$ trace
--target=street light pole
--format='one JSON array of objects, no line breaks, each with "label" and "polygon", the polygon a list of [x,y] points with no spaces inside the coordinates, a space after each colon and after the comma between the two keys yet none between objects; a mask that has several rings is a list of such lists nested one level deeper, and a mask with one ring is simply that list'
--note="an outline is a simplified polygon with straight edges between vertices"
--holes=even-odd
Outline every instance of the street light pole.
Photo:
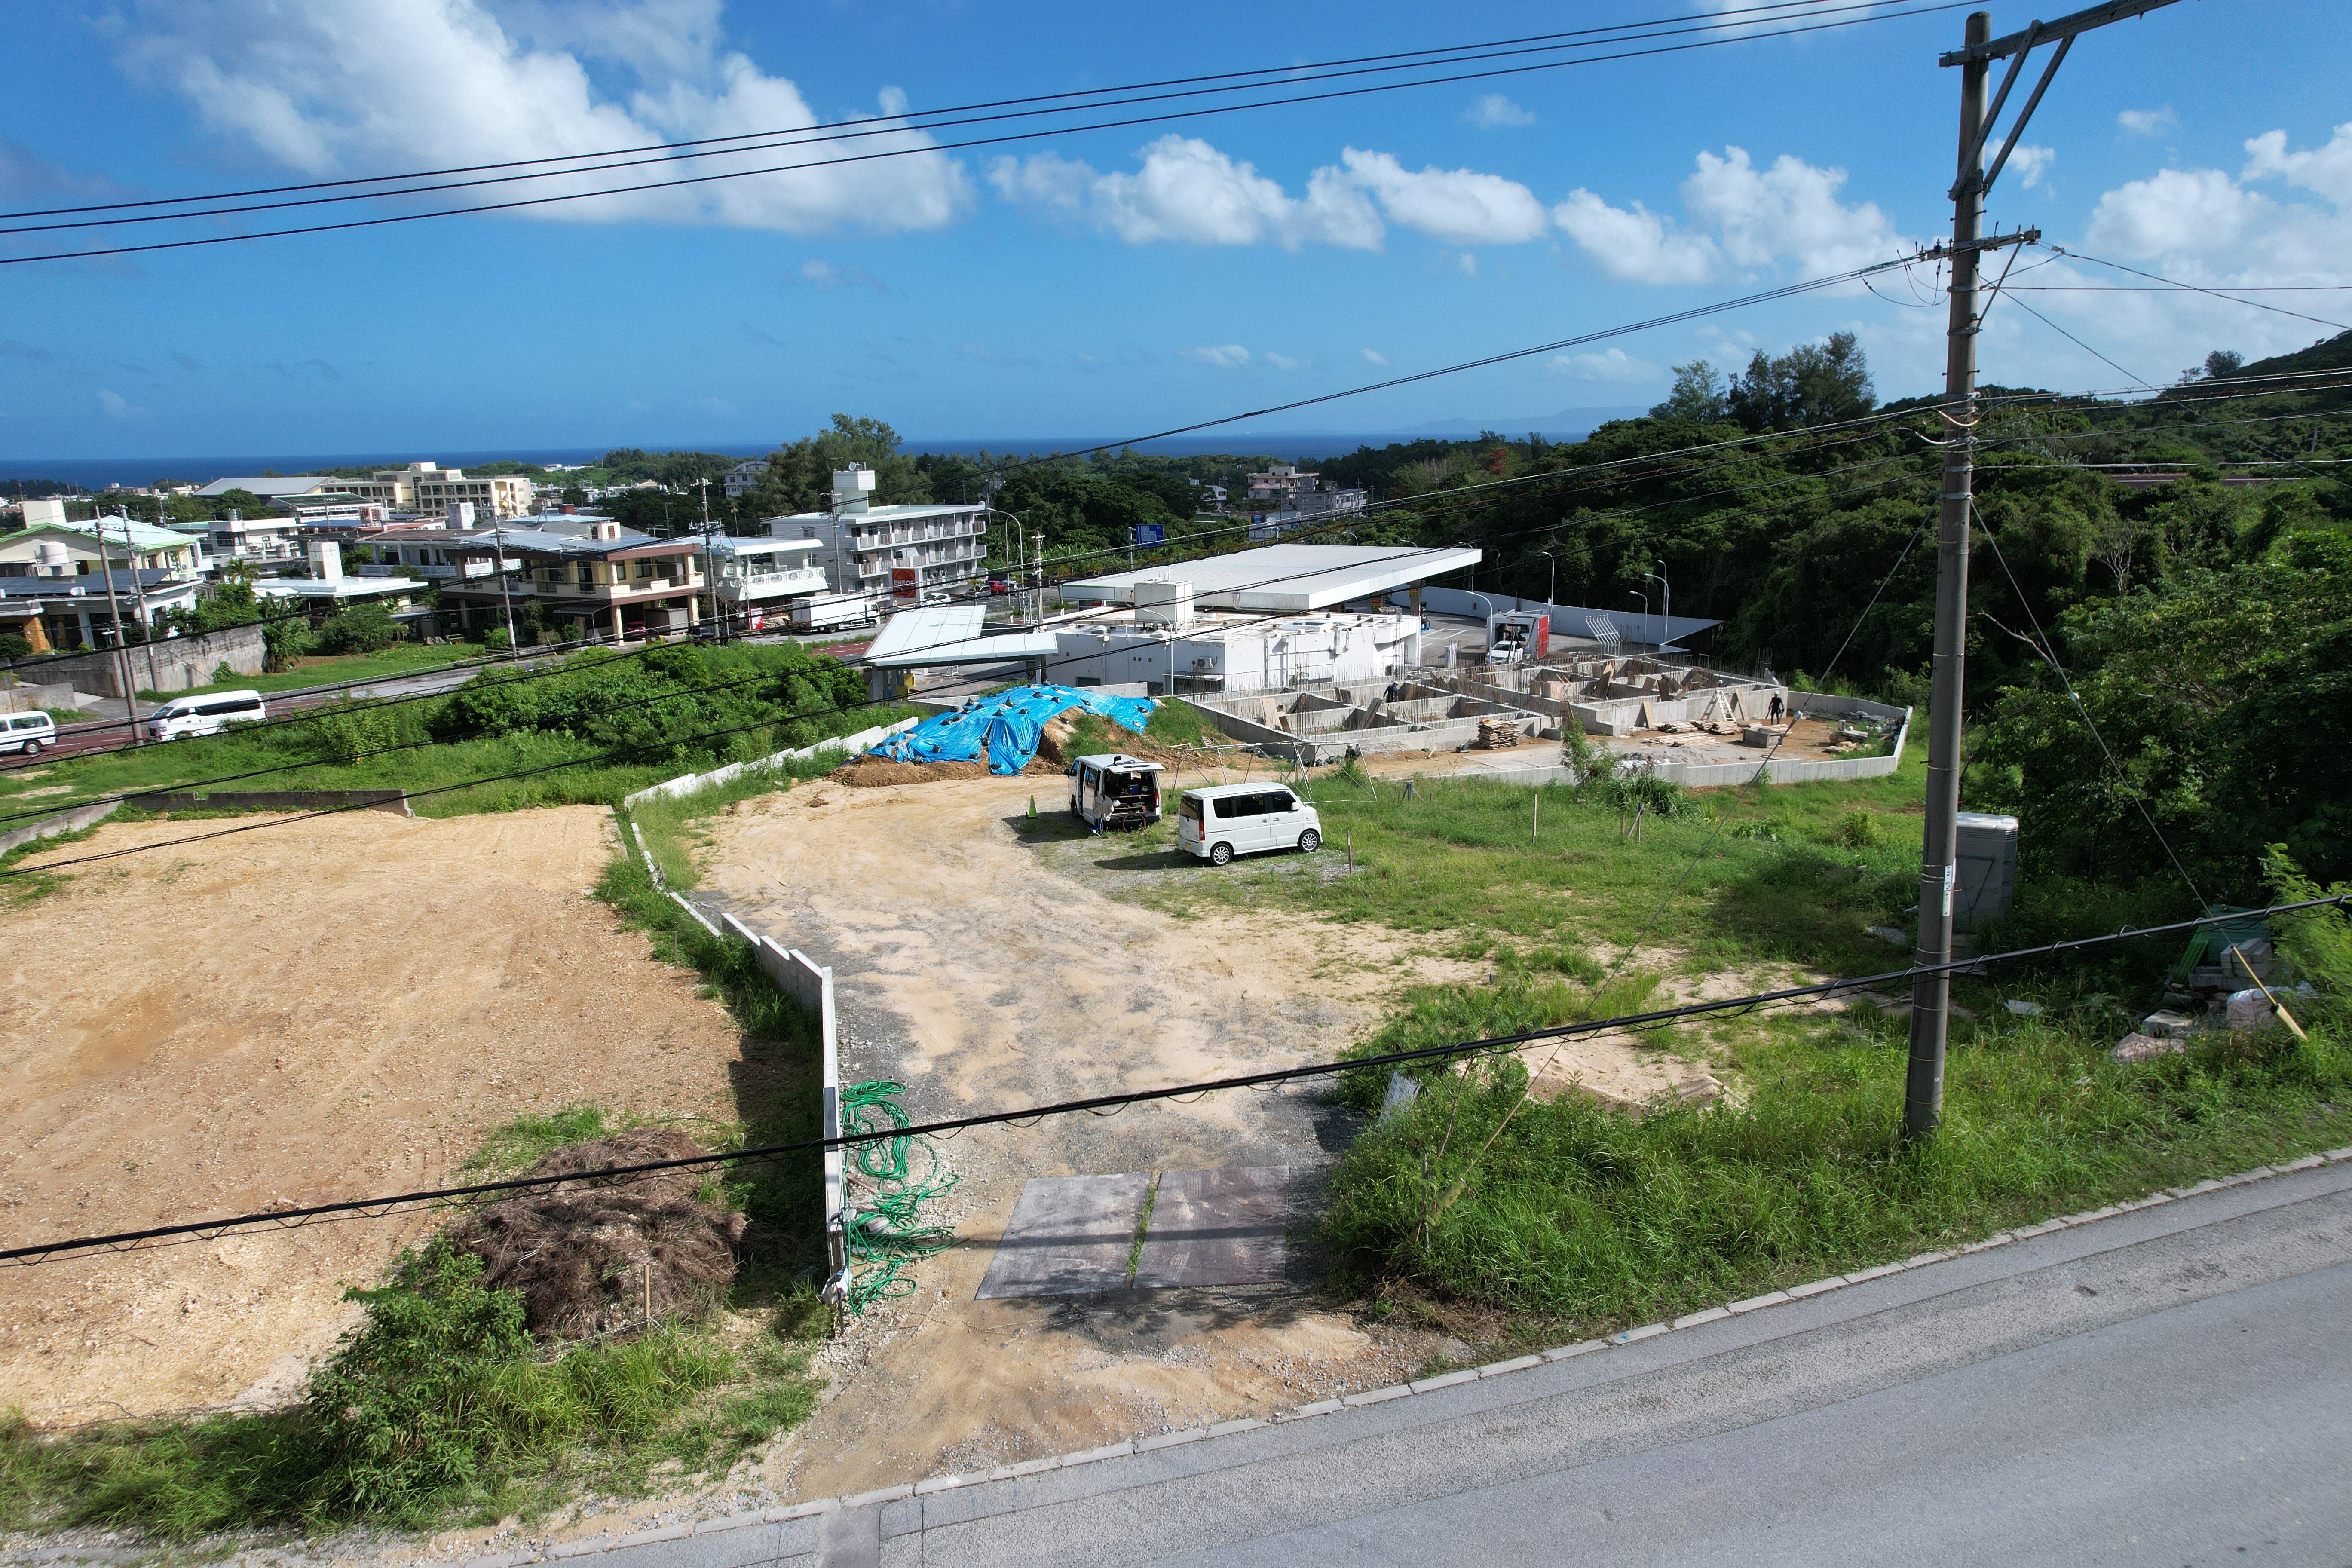
[{"label": "street light pole", "polygon": [[1658,581],[1662,588],[1662,609],[1661,614],[1663,637],[1655,644],[1656,651],[1662,654],[1666,651],[1672,640],[1671,616],[1671,586],[1669,579],[1662,573],[1643,573],[1644,580]]},{"label": "street light pole", "polygon": [[1548,561],[1549,571],[1546,603],[1548,609],[1556,604],[1557,576],[1557,561],[1555,553],[1549,550],[1539,552]]}]

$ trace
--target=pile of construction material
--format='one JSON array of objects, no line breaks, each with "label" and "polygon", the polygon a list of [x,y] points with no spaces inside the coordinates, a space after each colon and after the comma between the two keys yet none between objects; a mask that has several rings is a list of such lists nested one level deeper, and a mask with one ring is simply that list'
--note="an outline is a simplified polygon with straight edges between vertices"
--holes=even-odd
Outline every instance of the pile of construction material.
[{"label": "pile of construction material", "polygon": [[1507,749],[1517,745],[1523,737],[1523,731],[1518,723],[1507,719],[1483,718],[1478,721],[1477,737],[1468,744],[1475,749]]}]

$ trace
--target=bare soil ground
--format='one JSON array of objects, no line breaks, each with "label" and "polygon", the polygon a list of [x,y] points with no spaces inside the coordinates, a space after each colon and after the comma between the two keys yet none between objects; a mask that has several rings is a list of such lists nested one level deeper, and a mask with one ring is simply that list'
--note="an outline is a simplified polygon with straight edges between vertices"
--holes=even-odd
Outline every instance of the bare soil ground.
[{"label": "bare soil ground", "polygon": [[[918,1120],[1193,1079],[1331,1056],[1360,1036],[1402,984],[1484,980],[1484,967],[1433,956],[1390,932],[1277,916],[1171,915],[1111,896],[1134,854],[1121,839],[1060,841],[1064,781],[1013,776],[854,790],[820,786],[744,805],[715,832],[703,882],[742,920],[835,967],[845,1079],[896,1079]],[[958,1243],[917,1269],[918,1294],[868,1316],[820,1363],[835,1384],[820,1414],[771,1452],[761,1479],[789,1497],[840,1493],[1098,1445],[1169,1427],[1270,1411],[1393,1380],[1469,1348],[1432,1330],[1362,1322],[1311,1293],[1306,1222],[1294,1228],[1294,1280],[1286,1287],[979,1302],[973,1295],[1024,1183],[1034,1176],[1286,1163],[1305,1173],[1303,1200],[1356,1126],[1311,1085],[969,1133],[940,1148],[962,1183],[944,1206]],[[1622,1046],[1583,1064],[1628,1074]],[[1650,1066],[1654,1089],[1688,1074]],[[1048,824],[1025,822],[1032,794]]]},{"label": "bare soil ground", "polygon": [[[608,857],[609,816],[599,808],[580,806],[438,821],[355,812],[80,868],[66,889],[0,918],[0,1232],[11,1245],[443,1184],[494,1125],[590,1099],[654,1117],[733,1119],[741,1041],[721,1009],[587,895]],[[350,1318],[342,1287],[378,1283],[392,1257],[436,1222],[416,1217],[324,1226],[0,1271],[0,1399],[42,1425],[284,1399]],[[108,825],[69,855],[185,837],[194,824]]]}]

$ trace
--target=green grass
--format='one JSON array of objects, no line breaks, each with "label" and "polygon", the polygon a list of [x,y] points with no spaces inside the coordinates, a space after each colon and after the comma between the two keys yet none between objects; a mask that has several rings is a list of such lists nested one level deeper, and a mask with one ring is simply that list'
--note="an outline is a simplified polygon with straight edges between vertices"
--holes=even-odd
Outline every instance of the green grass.
[{"label": "green grass", "polygon": [[289,670],[250,676],[239,675],[224,681],[213,681],[180,691],[141,691],[141,700],[153,704],[189,695],[231,689],[249,689],[272,692],[405,674],[485,658],[486,650],[472,645],[432,645],[403,641],[373,654],[300,658]]},{"label": "green grass", "polygon": [[[1576,1094],[1517,1110],[1525,1070],[1514,1058],[1469,1075],[1430,1074],[1435,1086],[1356,1143],[1336,1173],[1323,1237],[1375,1298],[1433,1296],[1504,1308],[1521,1339],[1588,1332],[1668,1317],[1800,1281],[1969,1240],[1999,1229],[2307,1152],[2352,1138],[2352,1058],[2339,1032],[2315,1029],[2305,1046],[2282,1032],[2216,1040],[2187,1055],[2126,1067],[2105,1058],[2126,1016],[2096,1005],[2029,1021],[1995,1010],[1954,1030],[1943,1131],[1930,1145],[1899,1148],[1905,1026],[1874,1015],[1833,1026],[1795,1017],[1706,1030],[1748,1086],[1743,1100],[1705,1109],[1673,1106],[1633,1120]],[[1550,1011],[1524,986],[1503,985],[1392,1020],[1382,1048],[1494,1032]],[[1381,1087],[1367,1081],[1349,1091],[1361,1102]]]},{"label": "green grass", "polygon": [[[1301,786],[1323,820],[1324,852],[1244,858],[1224,870],[1157,880],[1142,897],[1184,908],[1289,909],[1337,920],[1378,921],[1402,931],[1537,946],[1643,944],[1681,950],[1697,970],[1763,960],[1864,973],[1893,966],[1896,952],[1864,932],[1868,925],[1904,924],[1902,910],[1916,900],[1923,763],[1915,760],[1893,777],[1844,785],[1806,784],[1685,793],[1676,816],[1644,813],[1635,839],[1632,815],[1560,784],[1537,789],[1469,778],[1421,779],[1407,799],[1402,780],[1320,772]],[[1356,870],[1342,874],[1351,839]]]}]

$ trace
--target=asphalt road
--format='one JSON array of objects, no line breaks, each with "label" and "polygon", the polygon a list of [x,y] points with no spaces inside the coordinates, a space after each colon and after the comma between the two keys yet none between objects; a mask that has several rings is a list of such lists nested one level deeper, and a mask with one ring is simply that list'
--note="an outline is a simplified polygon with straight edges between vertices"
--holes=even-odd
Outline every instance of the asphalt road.
[{"label": "asphalt road", "polygon": [[2352,1562],[2352,1161],[2192,1196],[1622,1344],[1402,1397],[1141,1452],[908,1496],[856,1499],[808,1516],[594,1552],[595,1568],[729,1568],[753,1563],[895,1565],[1409,1563],[1675,1564],[2344,1564]]}]

